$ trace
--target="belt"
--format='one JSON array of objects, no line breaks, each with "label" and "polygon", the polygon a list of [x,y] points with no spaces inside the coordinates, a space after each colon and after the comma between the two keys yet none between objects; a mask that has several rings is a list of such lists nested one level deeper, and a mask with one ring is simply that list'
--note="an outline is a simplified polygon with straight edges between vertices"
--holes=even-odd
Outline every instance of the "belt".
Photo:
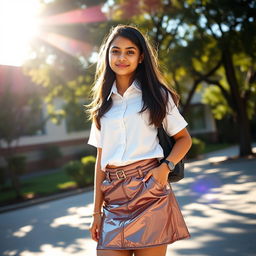
[{"label": "belt", "polygon": [[114,168],[110,168],[106,167],[105,170],[106,174],[106,178],[111,182],[112,180],[116,180],[125,179],[129,177],[143,177],[145,172],[146,172],[153,168],[158,166],[159,165],[159,161],[155,158],[156,159],[149,159],[143,160],[130,164],[127,165]]}]

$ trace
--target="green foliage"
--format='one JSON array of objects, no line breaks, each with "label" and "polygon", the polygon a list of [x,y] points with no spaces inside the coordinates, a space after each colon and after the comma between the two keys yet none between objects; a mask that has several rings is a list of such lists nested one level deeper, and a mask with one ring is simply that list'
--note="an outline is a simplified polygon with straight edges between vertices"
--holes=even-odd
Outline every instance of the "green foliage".
[{"label": "green foliage", "polygon": [[86,173],[86,177],[85,177],[87,185],[88,184],[92,184],[94,180],[94,175],[96,159],[94,156],[86,156],[81,159],[81,163],[83,164],[83,167]]},{"label": "green foliage", "polygon": [[81,161],[76,161],[78,160],[72,161],[71,161],[65,165],[64,165],[63,169],[76,183],[79,187],[84,187],[89,184],[92,184],[94,179],[94,174],[95,162],[96,160],[94,156],[89,156],[82,158]]},{"label": "green foliage", "polygon": [[62,169],[64,169],[62,170],[68,174],[76,183],[79,187],[84,187],[86,185],[84,177],[84,171],[82,163],[79,161],[70,161],[70,162],[64,165]]},{"label": "green foliage", "polygon": [[[255,4],[254,0],[245,1],[241,0],[182,0],[178,1],[174,0],[167,1],[139,0],[128,1],[118,0],[111,1],[112,9],[112,18],[121,22],[129,17],[131,22],[137,24],[151,37],[157,46],[161,65],[165,67],[165,75],[181,96],[181,105],[183,109],[183,114],[190,110],[189,106],[195,92],[203,88],[202,82],[215,89],[205,90],[204,103],[211,105],[215,117],[220,119],[227,115],[232,114],[239,127],[240,156],[251,154],[251,148],[249,138],[246,134],[250,133],[249,126],[249,119],[255,118],[256,86],[256,47]],[[157,4],[153,8],[147,7],[150,3]]]},{"label": "green foliage", "polygon": [[195,158],[201,154],[202,154],[205,148],[205,143],[201,140],[197,138],[193,137],[192,140],[192,145],[188,153],[187,152],[187,157],[190,158]]},{"label": "green foliage", "polygon": [[[220,101],[222,106],[218,108],[214,107],[214,115],[221,119],[224,115],[230,114],[231,104],[232,100],[228,100],[227,97],[234,97],[229,89],[231,80],[227,81],[227,73],[221,64],[212,74],[208,75],[210,71],[214,69],[222,59],[223,52],[228,49],[232,56],[237,79],[239,80],[239,88],[241,95],[248,90],[255,95],[256,91],[256,86],[255,79],[248,84],[246,81],[246,76],[252,76],[256,69],[255,63],[256,41],[256,28],[253,24],[253,8],[255,8],[255,2],[251,1],[245,2],[241,0],[229,0],[225,1],[215,0],[189,0],[173,1],[160,1],[140,0],[128,1],[116,0],[111,4],[115,7],[111,18],[121,21],[129,16],[131,23],[140,24],[144,32],[148,33],[158,47],[161,66],[164,66],[166,75],[170,80],[170,84],[174,85],[179,92],[185,93],[190,91],[193,81],[201,80],[211,85],[218,83],[226,90],[227,94],[215,94],[214,97]],[[254,115],[255,109],[253,102],[253,97],[249,97],[247,101],[248,105],[248,113],[250,118]],[[205,98],[204,102],[213,105],[209,95]],[[147,7],[150,4],[157,5],[152,8]],[[182,97],[183,104],[187,101]],[[223,97],[227,99],[224,102]]]},{"label": "green foliage", "polygon": [[213,86],[205,88],[204,91],[202,98],[202,102],[211,106],[214,117],[219,120],[223,119],[225,115],[231,114],[233,113],[232,109],[229,106],[225,98],[218,87],[213,85]]}]

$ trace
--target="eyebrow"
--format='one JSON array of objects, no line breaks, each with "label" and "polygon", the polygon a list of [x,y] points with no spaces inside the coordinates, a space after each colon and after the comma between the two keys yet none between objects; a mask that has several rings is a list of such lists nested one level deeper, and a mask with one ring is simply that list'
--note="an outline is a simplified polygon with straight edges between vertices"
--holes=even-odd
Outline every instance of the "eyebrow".
[{"label": "eyebrow", "polygon": [[[126,49],[133,49],[138,50],[134,47],[133,46],[129,47],[124,48]],[[121,49],[121,48],[117,46],[113,46],[112,48],[111,46],[111,49],[116,48],[117,49]]]}]

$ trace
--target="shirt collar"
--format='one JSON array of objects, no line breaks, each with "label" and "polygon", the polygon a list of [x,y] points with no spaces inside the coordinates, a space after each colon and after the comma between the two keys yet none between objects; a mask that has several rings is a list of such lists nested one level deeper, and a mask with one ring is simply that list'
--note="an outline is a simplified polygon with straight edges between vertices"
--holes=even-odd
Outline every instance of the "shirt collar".
[{"label": "shirt collar", "polygon": [[[141,85],[139,81],[138,80],[134,80],[132,84],[131,84],[127,90],[133,88],[140,92],[141,92]],[[108,101],[112,94],[112,93],[116,94],[118,93],[116,85],[116,81],[115,80],[112,86],[111,90],[107,98],[107,102]]]}]

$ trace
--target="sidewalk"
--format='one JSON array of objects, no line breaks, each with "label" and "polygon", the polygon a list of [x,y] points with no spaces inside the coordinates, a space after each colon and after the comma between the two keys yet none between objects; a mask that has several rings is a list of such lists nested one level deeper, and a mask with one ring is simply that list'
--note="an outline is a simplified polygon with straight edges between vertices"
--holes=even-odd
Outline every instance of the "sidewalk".
[{"label": "sidewalk", "polygon": [[[190,239],[178,241],[168,246],[168,256],[254,256],[256,251],[254,239],[256,235],[256,211],[255,206],[256,184],[256,159],[239,159],[222,162],[223,158],[237,155],[236,148],[231,148],[208,154],[207,158],[187,163],[186,168],[185,178],[177,184],[172,184],[173,190],[178,201],[191,235]],[[93,206],[93,191],[89,191],[57,200],[49,201],[21,209],[0,214],[0,226],[1,230],[0,237],[0,255],[41,256],[55,255],[60,256],[95,256],[96,243],[90,239],[89,228]]]}]

